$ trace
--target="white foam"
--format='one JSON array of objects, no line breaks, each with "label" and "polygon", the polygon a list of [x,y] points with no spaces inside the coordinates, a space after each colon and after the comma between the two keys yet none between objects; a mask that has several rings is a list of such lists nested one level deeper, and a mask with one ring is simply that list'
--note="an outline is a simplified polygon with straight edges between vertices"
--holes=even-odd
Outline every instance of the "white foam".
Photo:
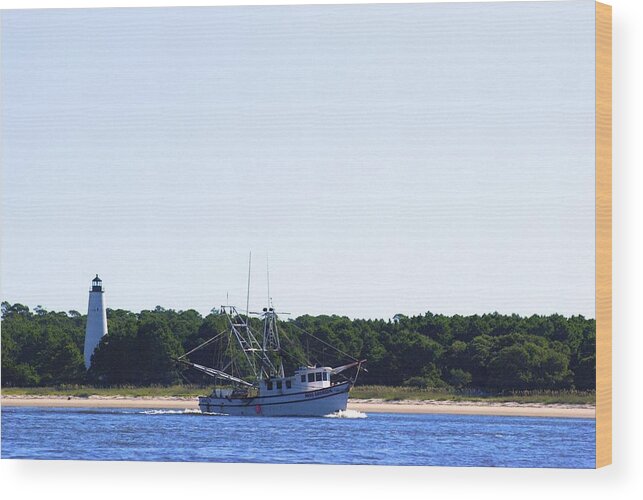
[{"label": "white foam", "polygon": [[147,410],[140,412],[143,414],[153,415],[174,414],[201,414],[201,411],[197,409],[186,409],[180,410],[158,409],[151,410]]},{"label": "white foam", "polygon": [[140,413],[151,415],[170,414],[187,414],[200,413],[200,410],[190,409],[177,410],[161,409],[156,409],[152,410],[145,410]]},{"label": "white foam", "polygon": [[348,409],[346,410],[340,410],[337,412],[330,414],[324,416],[327,418],[340,418],[357,419],[366,418],[367,414],[354,410]]}]

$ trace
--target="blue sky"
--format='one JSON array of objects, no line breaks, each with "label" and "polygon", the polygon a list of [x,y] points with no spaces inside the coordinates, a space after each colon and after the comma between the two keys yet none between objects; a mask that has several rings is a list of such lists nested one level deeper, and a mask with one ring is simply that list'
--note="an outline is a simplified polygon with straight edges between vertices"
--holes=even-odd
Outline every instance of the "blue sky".
[{"label": "blue sky", "polygon": [[139,310],[156,306],[206,311],[227,301],[244,306],[248,251],[253,250],[252,306],[261,308],[266,300],[266,259],[270,260],[270,291],[276,305],[295,314],[343,314],[353,317],[390,317],[394,314],[445,313],[594,314],[594,2],[586,0],[531,3],[52,10],[2,12],[2,299],[55,310],[86,309],[88,287],[95,272],[104,279],[108,306]]}]

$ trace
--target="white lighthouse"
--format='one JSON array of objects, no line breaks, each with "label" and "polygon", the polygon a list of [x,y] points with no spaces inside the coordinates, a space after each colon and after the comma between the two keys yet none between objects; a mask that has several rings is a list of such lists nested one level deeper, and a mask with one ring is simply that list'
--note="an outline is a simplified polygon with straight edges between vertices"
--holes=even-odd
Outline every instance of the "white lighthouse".
[{"label": "white lighthouse", "polygon": [[85,339],[84,350],[84,359],[86,368],[89,369],[92,355],[99,343],[102,337],[107,334],[107,322],[104,295],[104,291],[102,285],[102,281],[97,274],[92,281],[92,286],[89,292],[89,299]]}]

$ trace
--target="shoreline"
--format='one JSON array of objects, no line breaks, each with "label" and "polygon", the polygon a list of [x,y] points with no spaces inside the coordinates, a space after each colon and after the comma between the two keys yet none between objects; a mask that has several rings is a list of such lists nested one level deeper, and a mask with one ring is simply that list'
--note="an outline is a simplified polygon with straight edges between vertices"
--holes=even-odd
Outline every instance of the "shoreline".
[{"label": "shoreline", "polygon": [[[410,400],[388,401],[376,399],[349,399],[348,409],[365,413],[435,414],[544,417],[567,418],[595,418],[595,405],[553,404],[518,403],[513,402],[503,403],[436,401],[430,400],[422,401]],[[91,396],[87,397],[61,396],[35,396],[4,395],[0,398],[1,406],[14,407],[58,407],[81,408],[138,408],[161,409],[198,409],[197,398],[165,397]]]}]

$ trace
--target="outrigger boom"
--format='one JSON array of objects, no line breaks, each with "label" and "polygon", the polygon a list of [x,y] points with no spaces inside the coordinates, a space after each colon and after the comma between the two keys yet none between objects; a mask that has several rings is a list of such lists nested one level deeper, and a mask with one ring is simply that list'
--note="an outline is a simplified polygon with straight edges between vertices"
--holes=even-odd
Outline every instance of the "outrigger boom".
[{"label": "outrigger boom", "polygon": [[178,358],[178,361],[187,365],[210,376],[237,383],[243,385],[247,387],[256,387],[256,385],[248,382],[242,379],[238,378],[219,370],[201,365],[184,360],[185,359]]}]

